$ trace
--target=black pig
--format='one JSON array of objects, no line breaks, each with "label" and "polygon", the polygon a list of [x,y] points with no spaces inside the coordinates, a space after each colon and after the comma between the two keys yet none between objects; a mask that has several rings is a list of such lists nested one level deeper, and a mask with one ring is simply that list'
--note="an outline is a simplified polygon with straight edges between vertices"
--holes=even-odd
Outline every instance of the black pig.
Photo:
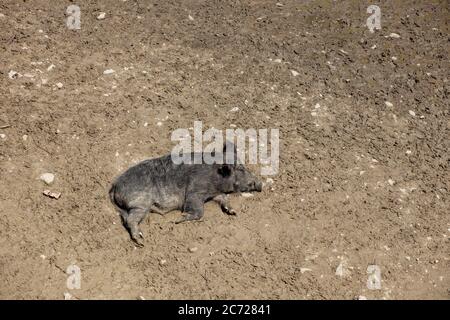
[{"label": "black pig", "polygon": [[[232,144],[225,144],[222,155],[224,155],[228,146],[233,146],[234,164],[207,164],[203,162],[199,164],[189,164],[185,163],[177,164],[173,162],[170,154],[162,157],[143,161],[132,167],[116,178],[109,191],[110,199],[120,214],[124,225],[128,230],[132,239],[139,245],[143,246],[143,235],[138,226],[149,212],[163,214],[175,210],[180,210],[185,213],[184,217],[175,223],[202,219],[204,211],[204,203],[213,200],[219,204],[223,212],[232,215],[237,213],[229,206],[227,194],[241,192],[262,191],[262,183],[249,171],[241,164],[237,164],[236,148]],[[191,153],[191,156],[200,155]]]}]

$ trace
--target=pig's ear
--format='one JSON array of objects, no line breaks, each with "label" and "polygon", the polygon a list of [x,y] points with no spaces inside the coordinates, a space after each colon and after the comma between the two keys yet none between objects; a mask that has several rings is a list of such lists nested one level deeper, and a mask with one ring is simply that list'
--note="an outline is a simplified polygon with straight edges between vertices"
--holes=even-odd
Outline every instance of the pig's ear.
[{"label": "pig's ear", "polygon": [[218,173],[223,177],[227,177],[231,176],[233,168],[233,167],[227,164],[221,164],[218,169]]},{"label": "pig's ear", "polygon": [[238,162],[237,155],[237,149],[234,143],[227,140],[226,140],[223,147],[224,162],[228,164],[235,164]]},{"label": "pig's ear", "polygon": [[225,154],[227,151],[232,152],[234,153],[232,154],[237,154],[237,149],[234,143],[228,140],[227,139],[224,143],[223,148],[223,153]]}]

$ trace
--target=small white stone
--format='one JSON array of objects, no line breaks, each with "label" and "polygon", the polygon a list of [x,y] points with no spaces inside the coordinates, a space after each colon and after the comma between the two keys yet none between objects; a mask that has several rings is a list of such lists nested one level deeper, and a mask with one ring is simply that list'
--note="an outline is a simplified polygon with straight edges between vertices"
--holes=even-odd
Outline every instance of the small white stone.
[{"label": "small white stone", "polygon": [[238,107],[234,107],[229,111],[231,112],[235,112],[239,111],[239,108]]},{"label": "small white stone", "polygon": [[357,300],[367,300],[367,297],[366,297],[362,295],[361,295],[359,296],[358,296]]},{"label": "small white stone", "polygon": [[295,77],[299,75],[299,72],[298,72],[294,70],[290,70],[292,75]]},{"label": "small white stone", "polygon": [[3,139],[7,138],[6,137],[6,135],[4,134],[0,134],[0,138]]},{"label": "small white stone", "polygon": [[66,292],[65,294],[64,292],[64,300],[71,300],[72,296],[70,293]]},{"label": "small white stone", "polygon": [[389,36],[390,38],[394,38],[397,39],[401,37],[399,34],[395,33],[390,33]]},{"label": "small white stone", "polygon": [[26,141],[28,139],[28,135],[23,135],[22,139],[24,140],[22,141]]},{"label": "small white stone", "polygon": [[41,256],[40,254],[40,258],[44,260],[45,258],[46,260],[46,256],[42,254]]},{"label": "small white stone", "polygon": [[106,69],[108,70],[104,70],[103,74],[106,75],[107,75],[111,74],[115,72],[113,69]]},{"label": "small white stone", "polygon": [[393,56],[390,58],[394,61],[397,61],[399,59],[395,56]]},{"label": "small white stone", "polygon": [[246,198],[252,197],[255,196],[251,193],[243,192],[245,193],[241,193],[242,196]]},{"label": "small white stone", "polygon": [[100,13],[97,17],[98,20],[102,20],[105,19],[106,15],[106,13],[104,12],[100,12]]},{"label": "small white stone", "polygon": [[144,124],[144,127],[147,127],[148,125],[148,123],[146,121]]},{"label": "small white stone", "polygon": [[193,253],[197,251],[199,249],[196,247],[191,247],[190,249],[189,247],[189,252]]},{"label": "small white stone", "polygon": [[165,265],[167,262],[165,259],[161,259],[159,263],[160,263],[161,266]]},{"label": "small white stone", "polygon": [[53,64],[52,64],[47,68],[47,71],[51,71],[54,67],[55,69],[55,65]]},{"label": "small white stone", "polygon": [[8,77],[11,79],[16,79],[20,77],[21,75],[21,74],[13,70],[12,70],[8,73]]},{"label": "small white stone", "polygon": [[190,15],[188,15],[188,19],[191,21],[194,21],[194,18]]},{"label": "small white stone", "polygon": [[392,179],[388,179],[388,182],[392,187],[395,183],[396,182]]},{"label": "small white stone", "polygon": [[277,63],[281,63],[282,61],[282,60],[278,58],[279,59],[275,59],[274,62]]},{"label": "small white stone", "polygon": [[390,101],[385,101],[385,105],[388,107],[393,107],[393,103],[389,102]]},{"label": "small white stone", "polygon": [[309,271],[312,271],[312,269],[308,268],[300,268],[300,271],[302,274]]},{"label": "small white stone", "polygon": [[162,126],[162,122],[160,120],[158,123],[157,121],[157,126]]},{"label": "small white stone", "polygon": [[409,110],[409,114],[414,117],[415,116],[416,116],[415,112],[413,110]]},{"label": "small white stone", "polygon": [[41,178],[39,179],[43,181],[48,185],[49,185],[53,182],[55,177],[54,174],[50,173],[46,173],[42,174],[39,178]]},{"label": "small white stone", "polygon": [[56,83],[56,85],[58,88],[62,88],[63,86],[64,85],[60,82]]},{"label": "small white stone", "polygon": [[410,150],[406,150],[406,154],[409,155],[413,152]]}]

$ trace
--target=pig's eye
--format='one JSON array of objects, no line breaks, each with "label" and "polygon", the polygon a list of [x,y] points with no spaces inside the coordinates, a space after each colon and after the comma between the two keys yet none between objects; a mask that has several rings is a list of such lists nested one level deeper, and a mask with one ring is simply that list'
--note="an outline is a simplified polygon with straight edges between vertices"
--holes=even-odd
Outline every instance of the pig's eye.
[{"label": "pig's eye", "polygon": [[231,175],[231,171],[232,171],[230,166],[228,165],[222,165],[222,166],[218,168],[218,172],[221,176],[226,177],[230,176]]}]

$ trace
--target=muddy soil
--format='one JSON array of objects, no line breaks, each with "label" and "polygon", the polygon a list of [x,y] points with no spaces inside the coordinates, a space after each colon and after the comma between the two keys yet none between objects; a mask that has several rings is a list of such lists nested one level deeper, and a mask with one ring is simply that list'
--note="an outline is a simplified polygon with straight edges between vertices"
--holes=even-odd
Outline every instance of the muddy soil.
[{"label": "muddy soil", "polygon": [[[449,6],[448,1],[377,1],[381,11],[381,29],[371,33],[366,25],[368,1],[270,1],[265,0],[105,1],[25,1],[3,0],[0,5],[0,299],[63,299],[66,292],[76,299],[352,299],[361,296],[371,299],[449,299],[450,282],[449,239],[450,213]],[[240,214],[235,217],[224,215],[216,204],[207,204],[203,222],[174,225],[181,213],[176,211],[164,216],[150,215],[141,226],[147,241],[143,249],[134,246],[109,201],[108,188],[113,178],[138,161],[169,153],[174,145],[170,138],[175,129],[193,127],[194,121],[202,121],[204,128],[280,129],[280,165],[278,175],[263,178],[265,190],[251,197],[233,196],[231,201]],[[66,8],[73,3],[81,9],[81,30],[70,30],[66,25]],[[81,272],[81,289],[67,288],[68,266],[77,265]],[[371,268],[381,271],[379,286],[368,286]],[[38,177],[47,171],[56,175],[49,187]],[[46,189],[61,193],[59,200],[42,195]],[[96,19],[101,12],[106,12],[105,19]],[[249,166],[257,174],[260,166]]]}]

